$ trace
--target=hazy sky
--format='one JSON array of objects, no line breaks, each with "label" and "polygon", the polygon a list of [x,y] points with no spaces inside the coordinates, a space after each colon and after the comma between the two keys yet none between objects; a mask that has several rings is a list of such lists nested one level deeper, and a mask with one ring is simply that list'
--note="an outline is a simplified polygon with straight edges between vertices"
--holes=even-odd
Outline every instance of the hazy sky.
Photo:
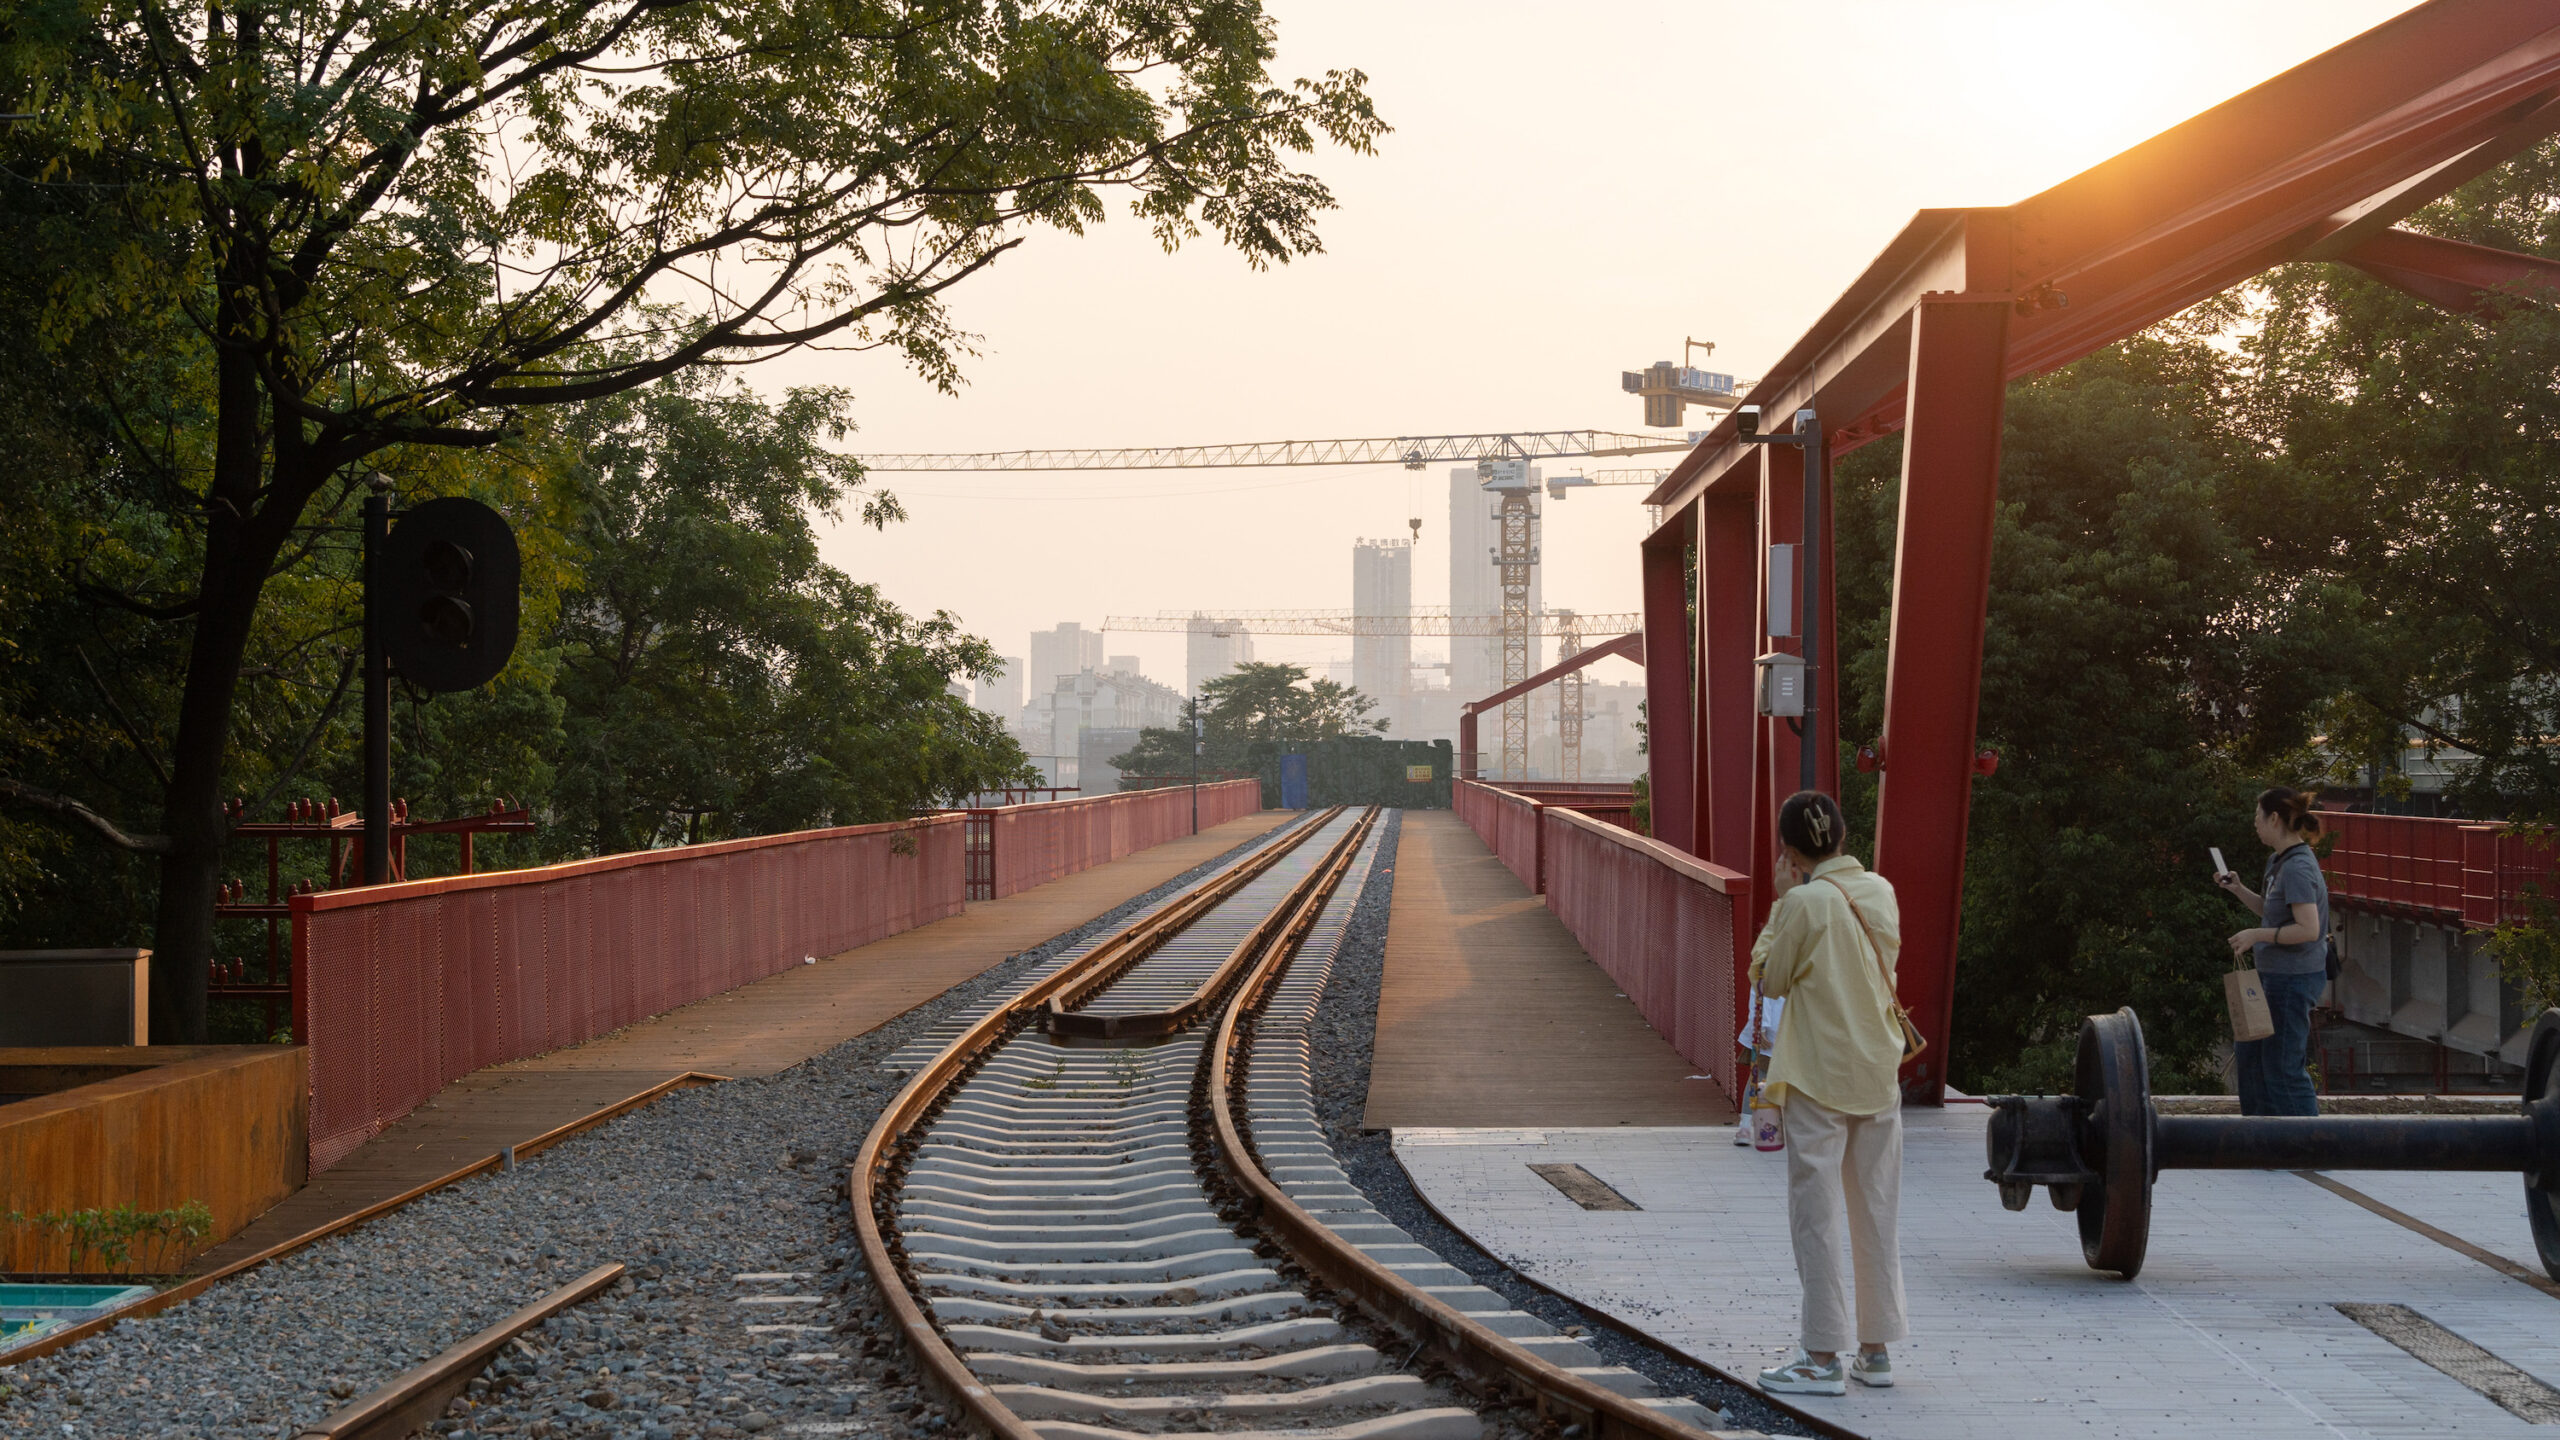
[{"label": "hazy sky", "polygon": [[[2017,201],[2409,7],[2397,0],[1796,0],[1777,8],[1703,0],[1626,0],[1608,5],[1421,0],[1274,0],[1282,75],[1362,68],[1393,132],[1372,158],[1321,152],[1312,162],[1342,203],[1322,224],[1327,252],[1263,274],[1208,242],[1168,258],[1123,214],[1084,239],[1045,233],[954,293],[956,318],[982,341],[960,396],[941,396],[884,357],[812,356],[755,372],[763,386],[823,380],[855,391],[859,451],[981,450],[1641,426],[1640,402],[1619,392],[1619,372],[1680,355],[1684,335],[1718,342],[1712,366],[1750,379],[1806,327],[1917,208]],[[1162,610],[1348,607],[1352,540],[1405,534],[1409,514],[1424,518],[1415,601],[1446,602],[1445,466],[1417,475],[1392,467],[882,476],[913,516],[885,533],[838,529],[828,558],[914,611],[946,610],[1014,655],[1032,627]],[[1641,488],[1589,490],[1551,509],[1544,542],[1547,603],[1589,611],[1634,610]],[[1151,676],[1182,684],[1180,636],[1114,636],[1109,651],[1141,655]],[[1348,643],[1264,638],[1262,657],[1320,661]]]}]

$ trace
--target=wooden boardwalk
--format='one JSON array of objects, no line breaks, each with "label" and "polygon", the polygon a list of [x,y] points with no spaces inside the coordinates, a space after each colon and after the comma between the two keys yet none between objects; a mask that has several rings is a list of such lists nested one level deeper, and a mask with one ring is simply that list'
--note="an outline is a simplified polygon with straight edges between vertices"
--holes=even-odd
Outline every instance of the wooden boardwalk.
[{"label": "wooden boardwalk", "polygon": [[1451,811],[1407,811],[1402,822],[1365,1123],[1368,1127],[1667,1126],[1731,1125],[1736,1115],[1713,1081],[1699,1077],[1589,958],[1562,924]]},{"label": "wooden boardwalk", "polygon": [[1265,811],[1006,898],[969,904],[964,914],[899,934],[671,1011],[579,1046],[477,1072],[455,1082],[193,1264],[199,1273],[281,1243],[692,1071],[737,1078],[775,1073],[867,1032],[1005,959],[1086,923],[1206,860],[1295,817],[1295,812]]}]

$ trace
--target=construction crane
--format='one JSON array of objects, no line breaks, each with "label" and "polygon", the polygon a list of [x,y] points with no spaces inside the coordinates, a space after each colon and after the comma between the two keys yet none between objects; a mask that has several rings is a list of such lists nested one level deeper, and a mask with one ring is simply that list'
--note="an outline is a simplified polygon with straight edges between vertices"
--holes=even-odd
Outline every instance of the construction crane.
[{"label": "construction crane", "polygon": [[[1298,610],[1161,612],[1153,616],[1118,616],[1105,618],[1103,630],[1139,633],[1182,633],[1197,619],[1210,619],[1220,626],[1218,634],[1237,632],[1277,635],[1321,635],[1357,638],[1392,638],[1406,635],[1461,638],[1495,638],[1501,636],[1504,617],[1497,615],[1452,615],[1446,607],[1416,607],[1407,614],[1361,616],[1346,610]],[[1557,610],[1531,613],[1526,619],[1532,635],[1561,637],[1577,624],[1584,633],[1619,633],[1640,628],[1641,616],[1635,612],[1584,613]]]},{"label": "construction crane", "polygon": [[[1585,429],[1184,446],[876,454],[858,457],[866,470],[878,473],[1106,470],[1396,464],[1417,471],[1438,463],[1474,461],[1485,489],[1499,496],[1500,543],[1491,559],[1501,571],[1502,614],[1493,619],[1502,642],[1502,671],[1506,688],[1526,679],[1533,638],[1534,621],[1528,599],[1537,558],[1531,498],[1535,489],[1532,461],[1685,452],[1701,433],[1672,436]],[[1730,411],[1740,400],[1734,376],[1690,368],[1685,361],[1700,347],[1712,355],[1714,344],[1689,339],[1681,366],[1660,360],[1643,372],[1623,372],[1621,389],[1644,397],[1646,425],[1665,428],[1680,426],[1689,404]],[[1504,704],[1500,776],[1505,779],[1527,778],[1527,702],[1524,696]],[[1632,471],[1602,471],[1593,476],[1558,476],[1547,485],[1559,501],[1572,487],[1647,484]],[[1577,739],[1573,768],[1578,772],[1579,710],[1569,720]],[[1408,521],[1417,539],[1423,522],[1417,515]]]},{"label": "construction crane", "polygon": [[1623,456],[1686,451],[1694,439],[1598,430],[1559,431],[1265,442],[1201,446],[875,454],[858,457],[866,470],[878,472],[1044,471],[1398,464],[1412,471],[1434,464],[1504,458],[1530,460]]}]

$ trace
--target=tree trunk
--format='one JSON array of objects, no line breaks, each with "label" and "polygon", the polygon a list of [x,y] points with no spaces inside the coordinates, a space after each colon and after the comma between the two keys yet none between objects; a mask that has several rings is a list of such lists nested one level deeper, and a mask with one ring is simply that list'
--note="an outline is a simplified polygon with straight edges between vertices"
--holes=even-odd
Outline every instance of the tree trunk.
[{"label": "tree trunk", "polygon": [[171,843],[162,860],[151,964],[151,1032],[155,1043],[204,1043],[209,964],[214,957],[214,916],[228,826],[222,807],[225,772],[241,667],[267,576],[318,482],[278,472],[263,507],[255,504],[266,467],[260,420],[263,401],[251,357],[228,348],[219,356],[217,435],[199,600],[165,795],[163,828]]}]

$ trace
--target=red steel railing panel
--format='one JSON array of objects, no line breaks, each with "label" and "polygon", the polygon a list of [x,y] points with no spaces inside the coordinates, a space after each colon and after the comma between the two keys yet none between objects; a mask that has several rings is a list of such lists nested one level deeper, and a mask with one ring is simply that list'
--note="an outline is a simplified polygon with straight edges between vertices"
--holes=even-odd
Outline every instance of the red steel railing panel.
[{"label": "red steel railing panel", "polygon": [[2560,857],[2550,836],[2512,831],[2500,823],[2325,811],[2320,816],[2328,841],[2321,861],[2335,902],[2438,917],[2470,928],[2487,929],[2505,921],[2528,918],[2524,899],[2529,887],[2548,897],[2560,892]]},{"label": "red steel railing panel", "polygon": [[292,903],[296,1035],[310,1054],[310,1169],[316,1174],[459,1077],[481,1068],[578,1043],[704,997],[961,911],[963,817],[952,813],[908,822],[805,832],[630,854],[526,870],[491,872],[295,896]]},{"label": "red steel railing panel", "polygon": [[1620,827],[1566,809],[1550,808],[1540,819],[1547,904],[1595,962],[1624,990],[1650,1025],[1701,1073],[1711,1075],[1728,1098],[1739,1094],[1735,1043],[1745,985],[1735,925],[1748,893],[1749,877],[1711,865]]},{"label": "red steel railing panel", "polygon": [[[984,822],[984,859],[971,858],[972,884],[970,899],[993,899],[1016,893],[1192,833],[1192,789],[1186,786],[1098,795],[968,812],[973,823]],[[1199,827],[1204,830],[1261,810],[1261,785],[1255,778],[1201,784],[1197,791]]]}]

